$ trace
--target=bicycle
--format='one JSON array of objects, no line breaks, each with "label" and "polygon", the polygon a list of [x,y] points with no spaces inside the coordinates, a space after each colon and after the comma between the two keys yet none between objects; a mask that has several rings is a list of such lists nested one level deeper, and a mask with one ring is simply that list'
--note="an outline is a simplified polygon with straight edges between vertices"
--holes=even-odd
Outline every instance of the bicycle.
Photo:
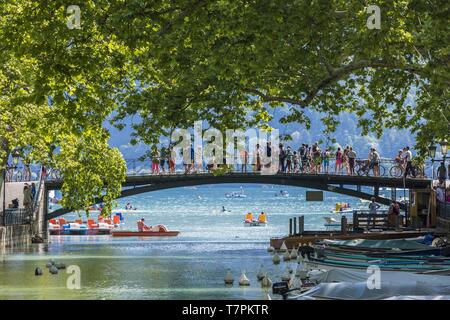
[{"label": "bicycle", "polygon": [[[405,170],[402,164],[398,164],[394,166],[389,170],[390,177],[398,178],[404,176]],[[415,172],[415,176],[413,177],[425,177],[424,170],[421,166],[413,166]],[[412,177],[414,176],[408,175]]]},{"label": "bicycle", "polygon": [[[370,162],[367,160],[359,160],[355,161],[357,162],[355,166],[355,172],[360,176],[370,176],[370,172],[373,171],[373,167],[370,166]],[[385,167],[383,166],[379,163],[378,166],[378,171],[379,175],[377,176],[384,176],[386,171]]]}]

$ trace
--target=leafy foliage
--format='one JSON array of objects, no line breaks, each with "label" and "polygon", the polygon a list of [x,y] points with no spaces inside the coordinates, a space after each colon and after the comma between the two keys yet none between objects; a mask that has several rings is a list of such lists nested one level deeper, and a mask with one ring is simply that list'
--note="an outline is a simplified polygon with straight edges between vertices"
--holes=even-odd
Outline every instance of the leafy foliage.
[{"label": "leafy foliage", "polygon": [[119,152],[108,146],[109,135],[102,126],[109,119],[120,129],[126,117],[133,116],[134,143],[156,144],[160,136],[169,134],[175,127],[190,127],[195,120],[202,119],[218,129],[264,126],[271,120],[270,108],[288,104],[290,110],[281,121],[312,126],[305,110],[321,112],[326,135],[332,135],[342,110],[358,115],[363,133],[374,132],[380,134],[384,128],[407,128],[417,135],[418,148],[423,154],[431,140],[439,141],[450,136],[449,75],[450,34],[449,29],[450,3],[446,0],[375,0],[370,2],[381,7],[381,30],[367,28],[367,3],[356,0],[313,1],[309,0],[157,0],[153,1],[123,0],[86,0],[81,3],[81,29],[67,29],[66,0],[4,0],[0,6],[0,156],[4,167],[9,152],[19,147],[26,158],[56,167],[65,174],[64,205],[74,209],[86,207],[93,198],[105,195],[109,207],[124,178],[125,164]]}]

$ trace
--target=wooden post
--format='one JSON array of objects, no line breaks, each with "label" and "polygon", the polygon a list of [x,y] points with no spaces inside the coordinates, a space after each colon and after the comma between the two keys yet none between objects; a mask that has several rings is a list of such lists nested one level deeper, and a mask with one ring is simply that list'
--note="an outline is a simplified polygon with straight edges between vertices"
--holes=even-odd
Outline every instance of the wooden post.
[{"label": "wooden post", "polygon": [[342,234],[346,234],[347,232],[347,220],[346,216],[342,216],[341,219],[341,232]]},{"label": "wooden post", "polygon": [[395,226],[394,224],[395,230],[399,230],[400,219],[402,219],[402,217],[400,214],[396,216],[395,221]]},{"label": "wooden post", "polygon": [[303,234],[304,232],[304,216],[299,216],[298,222],[299,230],[299,234]]},{"label": "wooden post", "polygon": [[293,219],[293,234],[296,235],[297,233],[297,219],[295,216]]},{"label": "wooden post", "polygon": [[290,218],[289,221],[289,236],[293,235],[292,234],[292,218]]},{"label": "wooden post", "polygon": [[358,214],[356,210],[353,213],[353,227],[354,229],[359,227]]}]

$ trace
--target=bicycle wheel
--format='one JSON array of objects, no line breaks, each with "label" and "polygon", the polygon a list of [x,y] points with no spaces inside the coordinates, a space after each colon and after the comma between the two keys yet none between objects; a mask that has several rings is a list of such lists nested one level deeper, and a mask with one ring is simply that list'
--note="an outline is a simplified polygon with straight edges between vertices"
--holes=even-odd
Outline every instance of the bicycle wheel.
[{"label": "bicycle wheel", "polygon": [[401,166],[396,165],[396,166],[391,167],[390,171],[389,172],[391,177],[399,178],[400,177],[403,175],[403,170]]},{"label": "bicycle wheel", "polygon": [[386,170],[384,166],[379,165],[379,176],[385,176],[386,172]]},{"label": "bicycle wheel", "polygon": [[359,177],[360,176],[367,176],[368,174],[368,170],[365,170],[364,167],[359,167],[357,171],[356,171]]}]

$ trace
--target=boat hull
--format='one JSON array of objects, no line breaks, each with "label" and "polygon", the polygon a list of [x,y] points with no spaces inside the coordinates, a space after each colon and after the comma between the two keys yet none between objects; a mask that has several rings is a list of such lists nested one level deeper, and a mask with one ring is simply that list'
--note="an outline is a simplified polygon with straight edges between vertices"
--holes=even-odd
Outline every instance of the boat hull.
[{"label": "boat hull", "polygon": [[179,232],[179,231],[156,232],[154,231],[141,231],[143,232],[135,231],[114,231],[111,233],[113,237],[163,237],[178,236]]},{"label": "boat hull", "polygon": [[450,266],[446,265],[420,263],[420,262],[409,263],[395,262],[365,262],[349,261],[345,261],[326,259],[317,259],[311,258],[311,260],[304,262],[307,268],[314,269],[321,269],[325,270],[340,269],[340,268],[347,269],[366,269],[371,266],[377,266],[380,270],[393,271],[423,272],[438,271],[446,271],[450,270]]},{"label": "boat hull", "polygon": [[244,226],[247,227],[265,227],[267,226],[267,222],[262,222],[255,221],[251,222],[244,222]]},{"label": "boat hull", "polygon": [[388,239],[393,239],[412,238],[427,235],[430,231],[414,231],[392,232],[382,232],[360,233],[351,233],[343,234],[339,232],[319,231],[304,231],[301,235],[289,236],[282,238],[270,238],[270,245],[278,250],[284,241],[288,249],[291,249],[299,245],[303,244],[315,243],[315,242],[327,239],[341,240],[362,239],[373,239],[377,240]]}]

